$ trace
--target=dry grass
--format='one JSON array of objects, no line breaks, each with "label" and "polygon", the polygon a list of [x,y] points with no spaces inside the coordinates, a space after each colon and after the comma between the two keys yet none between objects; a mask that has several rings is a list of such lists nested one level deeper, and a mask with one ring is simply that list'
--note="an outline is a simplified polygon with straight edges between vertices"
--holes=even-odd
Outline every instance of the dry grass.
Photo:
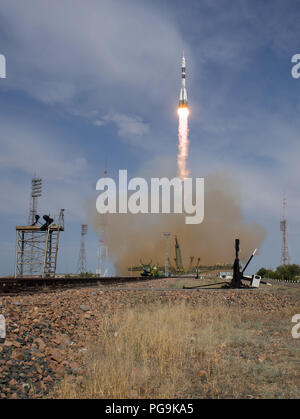
[{"label": "dry grass", "polygon": [[87,370],[82,382],[73,382],[67,377],[56,391],[56,397],[65,398],[240,398],[258,397],[281,398],[299,397],[299,364],[299,342],[291,338],[291,314],[288,310],[262,315],[254,312],[221,305],[200,306],[194,307],[184,304],[152,304],[144,305],[104,317],[103,322],[103,332],[101,338],[89,351],[87,357]]}]

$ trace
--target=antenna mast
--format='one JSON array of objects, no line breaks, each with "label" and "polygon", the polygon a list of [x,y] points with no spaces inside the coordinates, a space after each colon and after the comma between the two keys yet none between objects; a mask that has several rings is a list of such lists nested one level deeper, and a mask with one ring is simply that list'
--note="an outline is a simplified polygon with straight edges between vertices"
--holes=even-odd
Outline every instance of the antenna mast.
[{"label": "antenna mast", "polygon": [[283,203],[282,207],[283,209],[283,213],[282,218],[280,222],[280,230],[282,233],[282,246],[281,263],[282,265],[286,265],[290,264],[290,259],[288,250],[287,237],[287,215],[286,217],[287,200],[285,196],[283,199]]},{"label": "antenna mast", "polygon": [[77,273],[80,274],[87,272],[86,250],[85,247],[85,237],[87,233],[88,227],[86,224],[82,224],[84,225],[81,225],[81,244],[78,261]]}]

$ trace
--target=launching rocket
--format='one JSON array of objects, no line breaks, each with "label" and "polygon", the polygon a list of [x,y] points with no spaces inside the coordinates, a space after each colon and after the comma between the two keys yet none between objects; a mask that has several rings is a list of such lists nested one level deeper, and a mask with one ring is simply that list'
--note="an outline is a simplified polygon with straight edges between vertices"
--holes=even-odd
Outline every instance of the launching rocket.
[{"label": "launching rocket", "polygon": [[181,87],[179,100],[178,113],[178,153],[177,157],[178,173],[179,178],[183,181],[184,179],[188,177],[189,173],[186,162],[187,161],[188,153],[189,137],[188,139],[189,131],[189,127],[188,123],[189,115],[189,110],[187,97],[186,84],[186,65],[184,53],[182,58],[181,73]]},{"label": "launching rocket", "polygon": [[182,58],[181,75],[181,86],[179,102],[179,108],[188,108],[188,104],[186,86],[186,61],[184,55],[184,53]]}]

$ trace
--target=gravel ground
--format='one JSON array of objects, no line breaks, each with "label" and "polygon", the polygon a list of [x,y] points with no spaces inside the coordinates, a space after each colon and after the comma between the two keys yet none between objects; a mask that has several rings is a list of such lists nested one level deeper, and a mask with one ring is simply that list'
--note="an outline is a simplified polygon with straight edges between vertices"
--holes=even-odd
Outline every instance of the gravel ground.
[{"label": "gravel ground", "polygon": [[139,304],[158,301],[165,302],[185,301],[190,304],[202,303],[207,304],[218,301],[231,305],[252,308],[257,311],[277,311],[283,308],[300,306],[292,296],[276,294],[261,289],[257,290],[193,290],[167,289],[169,280],[161,279],[147,283],[135,284],[129,284],[121,288],[94,287],[81,289],[76,289],[31,295],[0,297],[0,313],[5,316],[7,326],[5,343],[0,343],[0,398],[44,398],[48,396],[56,382],[60,380],[67,374],[70,380],[74,379],[81,380],[85,373],[85,368],[83,363],[84,355],[90,342],[101,335],[101,323],[104,314]]}]

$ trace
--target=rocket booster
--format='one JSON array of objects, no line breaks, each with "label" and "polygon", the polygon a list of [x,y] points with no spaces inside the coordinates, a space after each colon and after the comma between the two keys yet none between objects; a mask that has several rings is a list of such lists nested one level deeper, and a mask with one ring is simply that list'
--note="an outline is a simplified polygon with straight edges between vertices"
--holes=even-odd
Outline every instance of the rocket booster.
[{"label": "rocket booster", "polygon": [[181,75],[181,86],[179,102],[179,107],[182,108],[188,108],[188,104],[186,86],[186,61],[184,55],[184,53],[182,58]]}]

